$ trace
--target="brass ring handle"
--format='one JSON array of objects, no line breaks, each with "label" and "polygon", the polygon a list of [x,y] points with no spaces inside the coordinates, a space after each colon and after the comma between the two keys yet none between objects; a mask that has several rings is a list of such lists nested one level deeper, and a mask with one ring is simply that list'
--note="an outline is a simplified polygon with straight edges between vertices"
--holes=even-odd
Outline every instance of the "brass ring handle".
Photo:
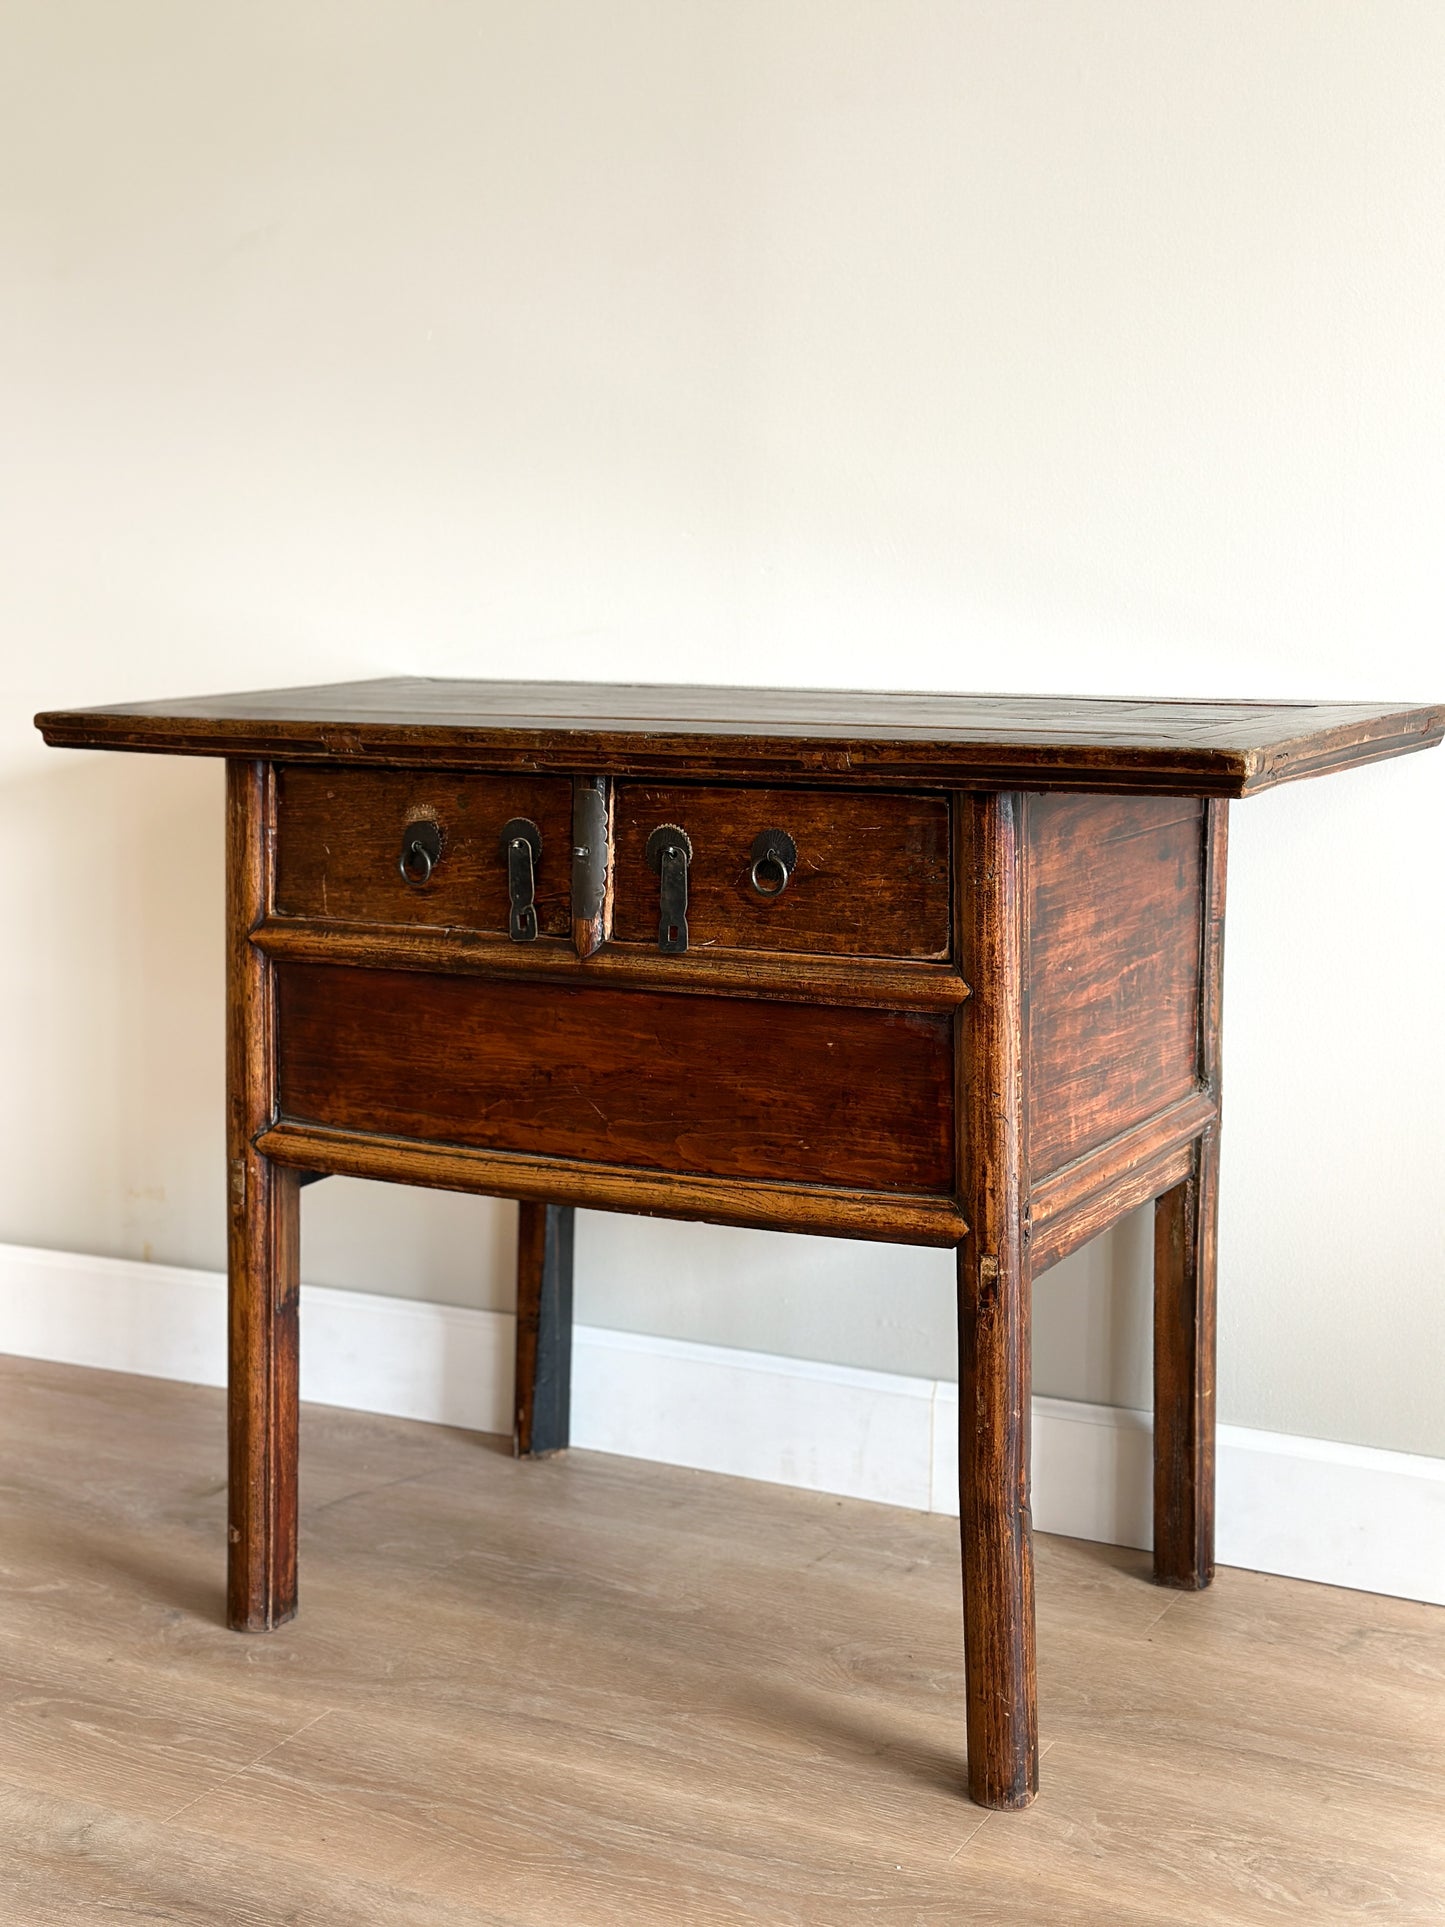
[{"label": "brass ring handle", "polygon": [[797,851],[794,839],[785,831],[774,829],[761,832],[752,845],[749,881],[755,893],[766,900],[781,896],[787,887],[797,863]]}]

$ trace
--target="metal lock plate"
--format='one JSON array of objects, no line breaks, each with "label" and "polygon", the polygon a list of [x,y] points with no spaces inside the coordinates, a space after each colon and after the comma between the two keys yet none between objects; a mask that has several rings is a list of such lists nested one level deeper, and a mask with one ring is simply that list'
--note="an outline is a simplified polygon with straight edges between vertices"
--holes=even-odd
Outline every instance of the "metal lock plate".
[{"label": "metal lock plate", "polygon": [[666,824],[657,827],[649,835],[646,846],[646,857],[650,867],[660,880],[659,949],[663,954],[682,954],[688,947],[687,905],[688,901],[688,870],[693,854],[691,842],[685,830],[676,825]]},{"label": "metal lock plate", "polygon": [[581,779],[575,784],[573,800],[572,915],[574,922],[593,923],[602,916],[607,883],[608,837],[606,778]]},{"label": "metal lock plate", "polygon": [[509,935],[513,942],[534,942],[538,935],[538,922],[535,904],[535,871],[541,853],[542,839],[537,825],[529,819],[517,818],[508,822],[503,831],[502,840],[507,863],[510,906],[509,919]]}]

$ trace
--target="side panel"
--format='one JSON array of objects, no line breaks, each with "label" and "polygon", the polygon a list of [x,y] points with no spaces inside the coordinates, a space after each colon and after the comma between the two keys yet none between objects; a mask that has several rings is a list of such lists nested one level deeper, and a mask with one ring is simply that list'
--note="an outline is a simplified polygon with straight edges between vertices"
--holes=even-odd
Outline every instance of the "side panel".
[{"label": "side panel", "polygon": [[1200,1084],[1200,1008],[1205,807],[1196,799],[1046,793],[1029,796],[1026,817],[1028,1150],[1033,1183],[1192,1096]]}]

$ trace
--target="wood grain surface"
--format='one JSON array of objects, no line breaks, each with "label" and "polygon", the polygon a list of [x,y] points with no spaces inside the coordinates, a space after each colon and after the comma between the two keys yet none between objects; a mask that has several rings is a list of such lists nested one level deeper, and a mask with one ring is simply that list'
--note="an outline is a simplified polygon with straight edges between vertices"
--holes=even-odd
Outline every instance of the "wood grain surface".
[{"label": "wood grain surface", "polygon": [[[614,935],[618,941],[656,946],[660,886],[645,857],[647,837],[658,824],[676,823],[688,832],[694,850],[688,879],[690,949],[745,948],[843,957],[942,958],[950,948],[948,799],[882,793],[629,783],[617,787]],[[784,829],[797,845],[797,866],[785,889],[775,897],[761,898],[750,883],[753,844],[760,831]]]},{"label": "wood grain surface", "polygon": [[1445,737],[1445,706],[1237,702],[447,680],[400,678],[41,713],[35,720],[49,744],[306,760],[435,763],[539,772],[760,780],[829,777],[852,783],[1127,790],[1237,796],[1278,783],[1432,746]]},{"label": "wood grain surface", "polygon": [[959,922],[961,967],[988,992],[969,1001],[960,1016],[961,1207],[970,1229],[957,1254],[959,1374],[959,1466],[970,1795],[983,1808],[1024,1808],[1039,1792],[1039,1748],[1030,1462],[1032,1282],[1025,1233],[1023,956],[1025,928],[1023,797],[1007,794],[961,798],[958,812],[960,857]]},{"label": "wood grain surface", "polygon": [[967,1230],[954,1197],[772,1180],[710,1177],[688,1172],[649,1172],[640,1168],[444,1145],[284,1121],[262,1133],[256,1145],[269,1158],[304,1172],[331,1173],[495,1196],[755,1228],[954,1248]]},{"label": "wood grain surface", "polygon": [[[281,915],[397,926],[423,926],[506,933],[510,897],[502,828],[515,817],[532,820],[541,832],[542,852],[536,867],[536,904],[540,929],[553,936],[567,936],[571,920],[571,785],[565,779],[481,775],[453,770],[403,771],[282,767],[277,774],[277,862],[274,909]],[[430,878],[420,888],[405,882],[398,868],[405,828],[419,818],[435,823],[441,835],[441,855]]]},{"label": "wood grain surface", "polygon": [[281,1118],[428,1142],[632,1166],[648,1171],[951,1194],[953,1183],[953,1047],[949,1016],[600,989],[455,976],[430,978],[325,965],[283,964],[278,969]]},{"label": "wood grain surface", "polygon": [[[1192,1589],[1208,1586],[1214,1573],[1217,1301],[1217,1239],[1220,1141],[1218,1120],[1196,1141],[1187,1174],[1156,1203],[1154,1289],[1154,1567],[1160,1584]],[[1206,826],[1198,1071],[1201,1084],[1218,1110],[1222,1083],[1222,1003],[1228,804],[1217,801],[1206,806]]]},{"label": "wood grain surface", "polygon": [[300,1283],[299,1183],[297,1171],[274,1164],[255,1148],[255,1135],[271,1121],[275,1070],[275,973],[270,961],[247,940],[269,896],[274,844],[274,783],[268,765],[235,761],[227,763],[226,916],[227,924],[227,1054],[226,1058],[230,1512],[228,1523],[230,1624],[237,1630],[265,1632],[294,1615],[297,1603],[297,1437],[299,1388],[298,1311]]},{"label": "wood grain surface", "polygon": [[731,997],[952,1010],[969,995],[969,986],[947,965],[874,958],[829,957],[740,950],[728,952],[698,949],[665,956],[642,945],[612,946],[580,959],[573,945],[546,936],[523,946],[500,936],[449,929],[398,929],[360,923],[272,917],[258,925],[252,940],[274,958],[308,962],[340,962],[408,971],[485,974],[505,978],[548,978],[679,992],[709,991]]},{"label": "wood grain surface", "polygon": [[1148,1584],[1148,1554],[1039,1537],[1039,1664],[1048,1731],[1045,1793],[1025,1815],[985,1814],[963,1798],[962,1673],[954,1520],[585,1453],[519,1464],[503,1438],[303,1407],[306,1614],[263,1642],[227,1633],[219,1549],[225,1504],[224,1396],[217,1391],[0,1359],[0,1709],[0,1901],[8,1927],[120,1919],[212,1927],[1016,1927],[1349,1927],[1364,1920],[1439,1927],[1445,1883],[1445,1614],[1437,1608],[1226,1570],[1209,1593],[1163,1593]]},{"label": "wood grain surface", "polygon": [[1199,1022],[1204,834],[1201,806],[1192,800],[1054,795],[1032,796],[1026,811],[1028,984],[1027,1019],[1028,1151],[1035,1181],[1191,1095],[1199,1080]]}]

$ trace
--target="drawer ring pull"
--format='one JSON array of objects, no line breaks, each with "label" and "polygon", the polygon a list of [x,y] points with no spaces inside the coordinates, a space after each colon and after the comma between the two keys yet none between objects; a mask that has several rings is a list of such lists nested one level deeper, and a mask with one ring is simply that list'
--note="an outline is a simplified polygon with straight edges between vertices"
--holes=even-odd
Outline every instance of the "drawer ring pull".
[{"label": "drawer ring pull", "polygon": [[437,824],[429,819],[420,819],[407,825],[398,866],[402,878],[413,888],[421,889],[428,883],[441,853],[441,835]]},{"label": "drawer ring pull", "polygon": [[749,878],[754,893],[766,900],[780,896],[787,887],[797,863],[797,850],[795,841],[785,830],[771,829],[760,833],[752,845]]}]

